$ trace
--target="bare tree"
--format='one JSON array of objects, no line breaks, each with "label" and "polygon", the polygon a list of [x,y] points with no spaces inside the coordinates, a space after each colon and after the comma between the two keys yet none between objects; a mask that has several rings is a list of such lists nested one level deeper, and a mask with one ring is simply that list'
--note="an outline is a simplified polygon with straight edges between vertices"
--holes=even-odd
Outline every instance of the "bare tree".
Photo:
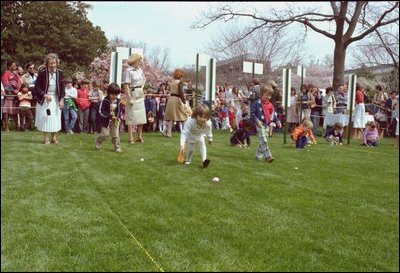
[{"label": "bare tree", "polygon": [[342,1],[330,1],[330,12],[326,12],[312,8],[307,9],[297,8],[293,4],[285,9],[277,11],[269,6],[268,11],[264,14],[260,14],[255,10],[250,12],[246,11],[235,11],[230,4],[217,7],[215,10],[211,9],[198,21],[194,24],[193,28],[204,28],[216,21],[224,20],[226,22],[239,18],[248,18],[252,20],[252,24],[242,36],[232,40],[231,45],[239,41],[244,39],[256,30],[261,29],[267,26],[274,26],[278,28],[284,28],[294,23],[302,24],[306,31],[310,29],[334,41],[335,45],[334,52],[334,66],[333,81],[334,87],[344,82],[344,74],[346,51],[349,45],[353,43],[361,40],[381,27],[399,21],[399,2],[376,2],[360,1],[356,2]]},{"label": "bare tree", "polygon": [[[163,49],[159,46],[154,46],[156,47],[149,48],[146,42],[142,41],[125,41],[122,37],[116,36],[108,43],[114,45],[135,48],[139,48],[143,49],[144,56],[152,67],[162,70],[168,70],[170,65],[169,64],[169,48],[163,48]],[[115,50],[115,48],[112,49]]]},{"label": "bare tree", "polygon": [[363,44],[359,45],[357,49],[353,51],[353,55],[356,61],[359,66],[363,65],[367,65],[374,66],[384,64],[393,64],[394,68],[399,72],[399,23],[398,21],[393,24],[384,27],[379,30],[377,30],[372,34],[370,39],[366,40]]},{"label": "bare tree", "polygon": [[160,46],[154,46],[147,54],[148,61],[152,64],[152,66],[156,67],[161,70],[168,70],[170,65],[169,62],[169,52],[170,52],[168,48],[163,48],[162,50]]},{"label": "bare tree", "polygon": [[239,30],[237,27],[221,29],[217,38],[212,39],[209,45],[208,53],[212,56],[219,60],[227,59],[242,55],[244,53],[249,53],[255,56],[258,61],[265,63],[272,63],[279,66],[290,62],[294,59],[298,57],[297,53],[301,47],[301,43],[296,38],[290,37],[284,29],[280,29],[268,27],[254,31],[245,39],[238,40],[238,42],[231,44],[232,40],[236,40],[247,31],[247,29]]},{"label": "bare tree", "polygon": [[281,66],[293,62],[294,60],[299,61],[300,57],[299,51],[301,47],[301,43],[296,39],[288,35],[284,29],[280,29],[268,27],[254,31],[247,38],[230,45],[231,41],[237,38],[248,30],[245,29],[241,30],[236,27],[221,29],[217,37],[211,40],[208,47],[208,54],[219,61],[223,61],[228,59],[236,61],[236,65],[241,69],[233,66],[227,71],[218,70],[218,63],[217,66],[217,77],[223,82],[238,84],[242,86],[244,80],[246,84],[250,75],[246,75],[241,68],[244,60],[250,56],[256,62],[265,64],[266,71],[263,73],[268,75],[272,66]]}]

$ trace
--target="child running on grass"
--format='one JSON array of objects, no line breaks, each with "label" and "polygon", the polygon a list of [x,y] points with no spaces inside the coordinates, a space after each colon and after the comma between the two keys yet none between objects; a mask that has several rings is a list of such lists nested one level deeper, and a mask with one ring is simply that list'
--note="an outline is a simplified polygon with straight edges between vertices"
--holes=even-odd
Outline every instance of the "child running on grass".
[{"label": "child running on grass", "polygon": [[202,160],[203,164],[203,168],[205,168],[209,165],[210,161],[207,157],[207,153],[205,141],[205,136],[209,137],[208,138],[208,143],[212,145],[212,125],[210,119],[210,114],[209,110],[206,106],[199,104],[195,109],[191,117],[186,121],[183,129],[181,133],[180,142],[180,153],[183,153],[186,146],[186,160],[185,164],[191,164],[192,157],[194,150],[194,146],[197,141],[200,146],[200,153]]},{"label": "child running on grass", "polygon": [[114,148],[116,152],[121,152],[119,133],[119,120],[121,116],[121,104],[120,99],[116,98],[121,91],[119,86],[115,83],[111,83],[107,89],[107,95],[101,102],[99,109],[100,118],[101,132],[95,140],[95,147],[98,151],[101,147],[101,144],[111,133],[112,141]]}]

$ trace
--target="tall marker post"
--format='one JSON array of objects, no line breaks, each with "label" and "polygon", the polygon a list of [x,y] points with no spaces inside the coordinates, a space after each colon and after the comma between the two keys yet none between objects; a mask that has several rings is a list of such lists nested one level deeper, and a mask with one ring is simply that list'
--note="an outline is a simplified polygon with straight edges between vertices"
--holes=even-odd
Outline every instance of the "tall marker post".
[{"label": "tall marker post", "polygon": [[202,66],[206,66],[206,74],[205,91],[204,89],[205,95],[205,101],[208,101],[210,110],[212,109],[212,101],[215,100],[215,92],[213,92],[216,85],[216,64],[213,58],[210,58],[209,56],[202,54],[196,54],[196,90],[198,87],[199,76],[198,78],[199,71],[199,67]]},{"label": "tall marker post", "polygon": [[112,83],[116,83],[120,86],[121,86],[122,76],[122,67],[123,61],[124,59],[128,59],[130,55],[135,53],[140,55],[144,58],[143,49],[139,48],[117,47],[116,52],[112,52],[111,55],[111,60],[110,73],[109,82]]},{"label": "tall marker post", "polygon": [[347,108],[349,111],[349,117],[348,130],[347,143],[349,146],[350,142],[351,132],[353,128],[352,123],[352,117],[355,99],[355,94],[357,75],[352,74],[350,75],[349,76],[349,82],[348,86],[350,89],[350,96],[348,96],[348,99]]},{"label": "tall marker post", "polygon": [[199,53],[197,53],[196,56],[196,86],[195,84],[196,88],[196,92],[198,89],[198,80],[199,76],[198,78],[199,68]]},{"label": "tall marker post", "polygon": [[284,136],[284,144],[288,143],[287,142],[287,133],[288,129],[287,120],[288,115],[286,114],[288,113],[287,109],[290,105],[290,99],[291,93],[290,95],[291,83],[291,69],[287,68],[284,68],[282,74],[282,78],[283,94],[282,99],[284,104],[285,110],[285,117]]},{"label": "tall marker post", "polygon": [[209,91],[209,106],[210,112],[212,109],[212,102],[213,98],[214,88],[215,84],[214,83],[215,81],[213,76],[214,66],[214,60],[212,57],[209,61],[209,87],[208,85]]}]

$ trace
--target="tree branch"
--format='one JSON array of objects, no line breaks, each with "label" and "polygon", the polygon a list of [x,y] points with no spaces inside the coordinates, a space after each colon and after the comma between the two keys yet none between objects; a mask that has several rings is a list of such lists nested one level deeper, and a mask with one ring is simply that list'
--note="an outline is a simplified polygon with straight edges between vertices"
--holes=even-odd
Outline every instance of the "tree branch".
[{"label": "tree branch", "polygon": [[399,20],[399,16],[391,20],[385,21],[387,22],[382,22],[386,15],[393,11],[394,10],[399,6],[399,2],[396,2],[396,3],[393,7],[388,10],[385,11],[374,25],[373,25],[368,29],[361,34],[357,36],[351,38],[346,41],[345,42],[345,46],[347,46],[351,43],[362,39],[369,34],[373,32],[379,27],[393,23]]},{"label": "tree branch", "polygon": [[392,60],[397,70],[399,70],[398,56],[397,54],[397,59],[395,55],[396,53],[398,54],[397,52],[393,52],[393,50],[388,46],[386,41],[384,40],[382,36],[378,30],[375,31],[375,32],[377,35],[382,44]]},{"label": "tree branch", "polygon": [[295,20],[295,21],[300,23],[304,25],[309,27],[315,31],[331,39],[334,39],[335,37],[334,35],[326,31],[322,30],[318,28],[312,24],[310,23],[308,19],[304,19],[306,20]]},{"label": "tree branch", "polygon": [[339,10],[337,5],[335,1],[330,1],[331,6],[333,11],[333,13],[335,17],[339,15]]},{"label": "tree branch", "polygon": [[357,26],[357,23],[360,16],[361,15],[362,7],[367,5],[367,2],[357,2],[356,5],[355,9],[347,30],[343,37],[345,42],[350,38],[354,31],[356,26]]}]

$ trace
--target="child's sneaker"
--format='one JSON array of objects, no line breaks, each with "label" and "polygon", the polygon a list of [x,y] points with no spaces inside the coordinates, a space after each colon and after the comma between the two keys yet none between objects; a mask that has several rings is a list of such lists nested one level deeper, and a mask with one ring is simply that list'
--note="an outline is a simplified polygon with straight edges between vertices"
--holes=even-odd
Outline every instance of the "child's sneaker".
[{"label": "child's sneaker", "polygon": [[186,165],[190,165],[192,163],[190,161],[186,161],[185,164]]},{"label": "child's sneaker", "polygon": [[120,147],[119,147],[114,150],[118,153],[120,153],[122,151]]},{"label": "child's sneaker", "polygon": [[270,158],[266,158],[266,161],[269,163],[273,163],[271,162],[275,159],[272,157],[268,157]]},{"label": "child's sneaker", "polygon": [[99,143],[98,142],[96,138],[95,140],[95,149],[97,150],[101,149],[101,144]]},{"label": "child's sneaker", "polygon": [[203,168],[207,168],[210,162],[210,160],[209,159],[205,159],[203,162]]}]

